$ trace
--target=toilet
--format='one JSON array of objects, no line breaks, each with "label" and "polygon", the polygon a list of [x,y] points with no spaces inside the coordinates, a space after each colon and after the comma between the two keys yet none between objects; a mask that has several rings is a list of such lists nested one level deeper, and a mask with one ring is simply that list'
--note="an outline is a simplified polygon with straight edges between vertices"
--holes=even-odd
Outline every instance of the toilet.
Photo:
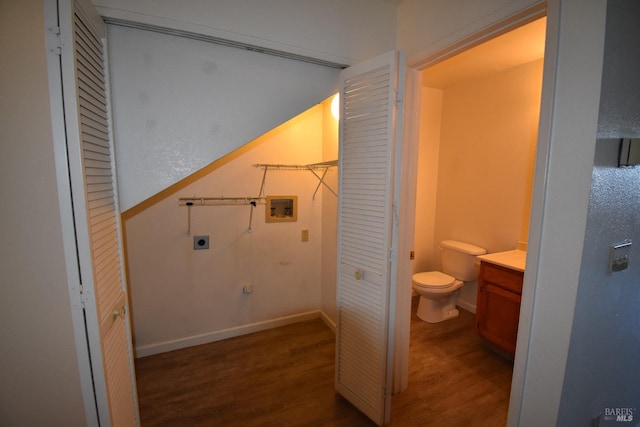
[{"label": "toilet", "polygon": [[414,290],[420,297],[416,316],[424,321],[430,323],[437,323],[458,316],[459,312],[455,305],[460,289],[464,283],[477,280],[479,270],[476,256],[485,254],[487,250],[473,244],[452,240],[443,240],[440,244],[441,271],[420,272],[413,275],[412,285]]}]

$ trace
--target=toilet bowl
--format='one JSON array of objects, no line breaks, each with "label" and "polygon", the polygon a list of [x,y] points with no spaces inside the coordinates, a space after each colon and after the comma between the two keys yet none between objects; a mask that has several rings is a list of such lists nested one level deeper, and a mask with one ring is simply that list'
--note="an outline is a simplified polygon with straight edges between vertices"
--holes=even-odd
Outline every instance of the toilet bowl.
[{"label": "toilet bowl", "polygon": [[417,316],[422,320],[429,323],[437,323],[458,316],[459,312],[456,307],[456,301],[461,287],[465,283],[453,277],[438,271],[431,272],[422,272],[413,275],[413,289],[420,297],[417,312]]},{"label": "toilet bowl", "polygon": [[429,323],[437,323],[459,316],[459,311],[456,307],[456,301],[461,288],[466,281],[477,280],[478,270],[476,256],[487,253],[485,249],[468,243],[450,240],[440,242],[440,249],[443,272],[438,271],[420,272],[413,275],[412,285],[413,289],[420,297],[417,312],[418,318]]}]

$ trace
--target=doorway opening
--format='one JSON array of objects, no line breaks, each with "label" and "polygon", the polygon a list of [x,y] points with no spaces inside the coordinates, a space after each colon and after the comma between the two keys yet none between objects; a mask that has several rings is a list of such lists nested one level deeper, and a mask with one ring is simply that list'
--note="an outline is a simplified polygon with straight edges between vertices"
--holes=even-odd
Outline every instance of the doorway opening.
[{"label": "doorway opening", "polygon": [[[459,240],[486,248],[490,253],[526,248],[528,232],[541,95],[546,19],[539,10],[536,15],[481,44],[467,43],[472,48],[438,53],[413,66],[418,70],[422,84],[418,87],[420,103],[417,160],[416,199],[414,241],[415,259],[412,272],[440,270],[438,242],[448,239]],[[456,303],[468,323],[457,329],[444,326],[452,319],[439,324],[417,323],[432,334],[438,335],[437,328],[444,329],[439,338],[452,341],[459,334],[468,334],[470,342],[480,338],[474,333],[477,290],[476,282],[465,283]],[[449,356],[451,363],[463,363],[454,357],[461,348],[447,348],[445,344],[434,356],[439,360],[417,362],[409,358],[407,388],[416,387],[411,378],[420,369],[444,381],[462,381],[453,388],[464,387],[468,377],[463,375],[447,378],[439,371],[442,360]],[[489,349],[485,357],[503,357]],[[509,389],[503,414],[506,423]],[[415,317],[416,303],[414,295],[411,315]],[[435,404],[446,405],[446,395],[442,394],[442,400]],[[411,337],[415,335],[413,319]]]}]

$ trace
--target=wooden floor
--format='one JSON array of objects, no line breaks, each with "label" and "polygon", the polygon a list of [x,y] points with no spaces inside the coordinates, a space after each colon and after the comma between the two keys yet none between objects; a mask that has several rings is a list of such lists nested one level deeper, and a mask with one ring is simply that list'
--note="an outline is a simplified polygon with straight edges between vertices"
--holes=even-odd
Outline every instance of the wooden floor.
[{"label": "wooden floor", "polygon": [[[143,358],[136,360],[136,373],[142,427],[159,426],[341,426],[350,427],[375,425],[334,392],[334,334],[318,319],[244,336]],[[392,398],[391,426],[504,426],[506,421],[512,366],[510,362],[487,349],[472,331],[473,315],[462,310],[460,317],[438,324],[428,324],[416,319],[414,302],[411,329],[410,370],[408,390]]]}]

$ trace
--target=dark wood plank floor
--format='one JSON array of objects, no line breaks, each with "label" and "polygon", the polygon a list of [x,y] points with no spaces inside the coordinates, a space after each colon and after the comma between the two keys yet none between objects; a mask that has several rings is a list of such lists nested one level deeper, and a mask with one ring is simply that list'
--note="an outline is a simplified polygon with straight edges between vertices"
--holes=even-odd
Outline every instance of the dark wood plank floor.
[{"label": "dark wood plank floor", "polygon": [[[292,426],[370,426],[374,425],[334,391],[334,334],[319,320],[313,320],[258,333],[143,358],[136,360],[136,374],[142,426]],[[486,348],[472,330],[474,315],[462,310],[460,317],[438,324],[427,324],[416,319],[414,302],[411,330],[410,375],[408,390],[393,397],[391,426],[504,426],[506,422],[512,364]]]},{"label": "dark wood plank floor", "polygon": [[436,426],[455,427],[459,426],[496,427],[506,425],[513,362],[491,351],[473,331],[475,315],[460,308],[460,317],[436,324],[428,324],[419,320],[415,314],[418,300],[414,297],[412,313],[408,389],[403,393],[393,396],[392,403],[391,426]]}]

